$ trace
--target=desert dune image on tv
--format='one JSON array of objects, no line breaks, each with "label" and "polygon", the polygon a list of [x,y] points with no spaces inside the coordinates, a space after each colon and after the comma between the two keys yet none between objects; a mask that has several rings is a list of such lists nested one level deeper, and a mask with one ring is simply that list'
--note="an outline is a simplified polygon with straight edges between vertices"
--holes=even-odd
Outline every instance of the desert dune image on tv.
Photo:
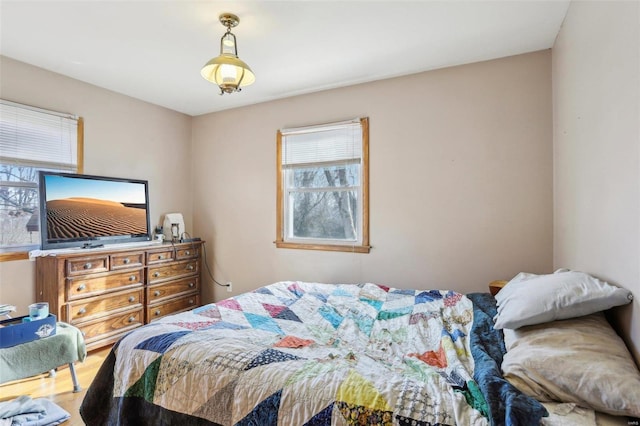
[{"label": "desert dune image on tv", "polygon": [[48,241],[90,238],[129,235],[147,235],[146,208],[145,188],[143,184],[128,182],[107,181],[56,176],[46,176],[47,193],[46,198]]}]

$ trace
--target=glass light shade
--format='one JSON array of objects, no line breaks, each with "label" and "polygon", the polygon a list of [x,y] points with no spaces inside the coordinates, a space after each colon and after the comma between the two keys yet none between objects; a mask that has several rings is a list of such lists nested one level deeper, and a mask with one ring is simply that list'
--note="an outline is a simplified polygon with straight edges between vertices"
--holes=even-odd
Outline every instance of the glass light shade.
[{"label": "glass light shade", "polygon": [[221,54],[229,54],[237,56],[235,36],[231,33],[226,33],[221,40]]},{"label": "glass light shade", "polygon": [[248,65],[234,55],[226,54],[223,54],[210,60],[201,70],[201,75],[207,80],[218,85],[224,94],[239,90],[241,86],[246,86],[255,82],[255,76]]}]

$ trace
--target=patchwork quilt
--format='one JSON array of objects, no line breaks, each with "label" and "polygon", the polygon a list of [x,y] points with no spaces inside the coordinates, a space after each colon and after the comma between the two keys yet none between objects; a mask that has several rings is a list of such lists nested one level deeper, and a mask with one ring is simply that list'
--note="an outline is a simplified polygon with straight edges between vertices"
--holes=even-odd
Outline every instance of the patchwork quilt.
[{"label": "patchwork quilt", "polygon": [[295,282],[280,282],[232,298],[159,320],[130,333],[116,345],[91,387],[81,409],[82,417],[91,424],[307,425],[484,425],[490,423],[490,406],[474,379],[474,360],[471,354],[470,337],[474,314],[473,303],[466,296],[452,291],[395,289],[373,284],[343,285]]}]

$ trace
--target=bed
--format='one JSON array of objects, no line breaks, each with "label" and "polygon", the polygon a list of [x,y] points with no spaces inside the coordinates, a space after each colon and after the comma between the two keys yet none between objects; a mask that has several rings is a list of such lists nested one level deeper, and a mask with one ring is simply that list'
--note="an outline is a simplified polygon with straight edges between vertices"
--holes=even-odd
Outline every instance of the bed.
[{"label": "bed", "polygon": [[550,413],[538,400],[524,394],[503,377],[501,367],[506,351],[502,331],[494,328],[497,312],[496,300],[489,293],[461,294],[453,291],[399,289],[373,284],[348,285],[295,282],[281,282],[187,312],[164,318],[131,332],[114,346],[90,387],[80,409],[83,420],[90,425],[356,425],[528,425],[537,424]]}]

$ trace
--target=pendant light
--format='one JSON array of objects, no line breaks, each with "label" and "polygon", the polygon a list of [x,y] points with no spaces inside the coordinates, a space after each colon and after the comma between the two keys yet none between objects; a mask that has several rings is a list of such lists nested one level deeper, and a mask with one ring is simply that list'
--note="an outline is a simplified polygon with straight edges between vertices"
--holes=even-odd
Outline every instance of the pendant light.
[{"label": "pendant light", "polygon": [[237,92],[235,91],[241,91],[241,87],[251,85],[255,80],[255,76],[249,66],[244,62],[238,58],[236,36],[231,32],[231,28],[237,26],[240,20],[236,15],[228,13],[224,13],[219,16],[220,21],[227,29],[226,33],[222,36],[220,43],[220,55],[210,60],[201,70],[201,75],[207,80],[218,85],[221,91],[220,94]]}]

